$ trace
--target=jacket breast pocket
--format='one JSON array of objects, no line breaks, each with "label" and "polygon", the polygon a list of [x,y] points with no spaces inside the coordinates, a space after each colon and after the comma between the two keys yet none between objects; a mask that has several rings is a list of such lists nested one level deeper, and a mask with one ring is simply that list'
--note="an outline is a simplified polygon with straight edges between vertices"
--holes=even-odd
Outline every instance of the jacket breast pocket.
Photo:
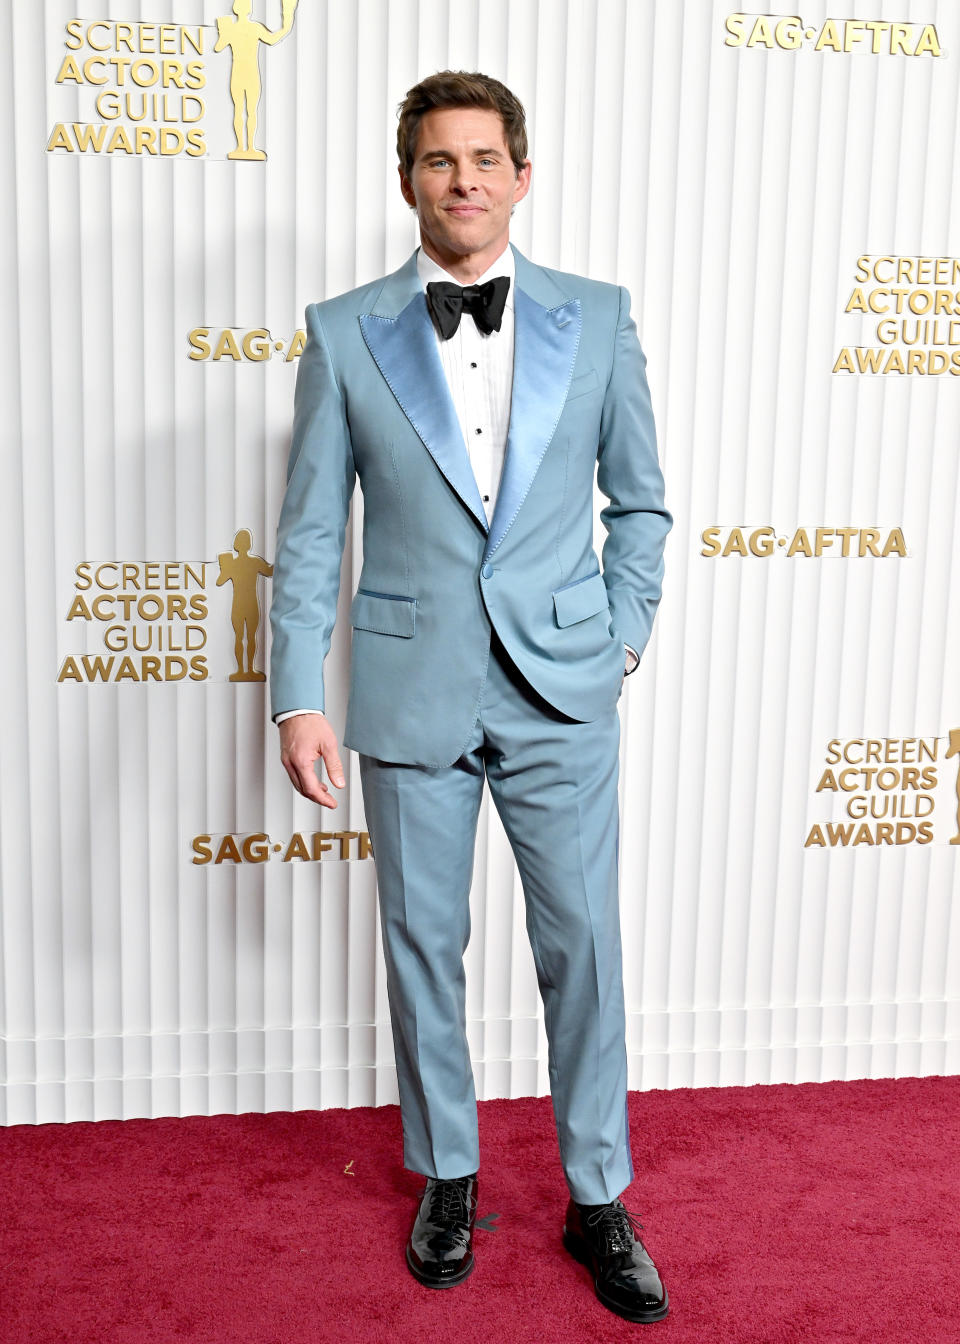
[{"label": "jacket breast pocket", "polygon": [[554,591],[553,595],[557,624],[561,627],[570,626],[610,607],[606,586],[602,574],[598,572],[585,578],[577,580]]},{"label": "jacket breast pocket", "polygon": [[413,637],[415,630],[416,598],[377,592],[358,588],[351,605],[351,625],[355,628],[401,637]]}]

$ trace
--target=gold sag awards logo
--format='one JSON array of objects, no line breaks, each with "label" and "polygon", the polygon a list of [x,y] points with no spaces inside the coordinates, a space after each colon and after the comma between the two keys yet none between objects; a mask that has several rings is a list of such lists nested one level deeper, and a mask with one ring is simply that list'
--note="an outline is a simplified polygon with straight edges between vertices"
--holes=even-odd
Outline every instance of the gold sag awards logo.
[{"label": "gold sag awards logo", "polygon": [[[831,801],[843,807],[840,819],[814,822],[804,842],[804,848],[927,845],[935,840],[933,816],[935,812],[942,738],[831,739],[824,754],[824,766],[814,790],[819,805]],[[949,840],[949,845],[960,845],[960,728],[950,729],[944,760],[957,758],[956,812],[950,824],[956,824],[956,832]]]},{"label": "gold sag awards logo", "polygon": [[[218,680],[237,682],[265,682],[265,673],[257,668],[258,638],[262,623],[258,580],[272,576],[273,566],[252,550],[252,533],[242,528],[234,536],[233,549],[219,554],[216,579],[211,593],[212,562],[83,561],[74,566],[74,591],[66,615],[72,642],[80,628],[86,631],[86,649],[62,657],[57,678],[58,683],[148,683]],[[215,590],[228,585],[233,592],[228,624],[219,602],[210,603]],[[233,634],[231,662],[229,631]],[[211,673],[211,660],[220,672]]]},{"label": "gold sag awards logo", "polygon": [[244,330],[236,328],[219,328],[214,335],[210,327],[197,327],[188,332],[189,359],[196,362],[209,361],[218,362],[225,359],[235,362],[269,362],[274,355],[282,355],[285,364],[299,357],[306,343],[306,332],[302,329],[295,331],[289,341],[282,339],[274,340],[267,328]]},{"label": "gold sag awards logo", "polygon": [[794,51],[806,46],[816,52],[826,50],[838,53],[861,51],[876,55],[895,55],[940,57],[942,53],[935,25],[878,20],[838,19],[828,18],[819,26],[804,23],[801,16],[736,12],[727,15],[725,22],[726,36],[724,44],[729,47],[776,49]]},{"label": "gold sag awards logo", "polygon": [[[66,23],[65,54],[55,79],[56,86],[96,90],[86,120],[56,122],[46,145],[47,152],[203,157],[208,153],[206,137],[210,108],[202,92],[208,91],[207,48],[208,30],[202,25],[110,20],[89,22],[76,18]],[[266,153],[256,145],[261,90],[260,48],[274,46],[291,32],[298,0],[281,0],[281,26],[273,31],[251,16],[252,0],[235,0],[232,13],[216,18],[217,37],[212,53],[230,52],[229,98],[232,104],[235,147],[225,155],[230,160],[265,161]]]},{"label": "gold sag awards logo", "polygon": [[844,314],[861,314],[861,320],[873,326],[870,344],[843,346],[831,370],[835,373],[884,375],[960,375],[960,258],[946,257],[865,256],[858,257],[854,274],[855,283],[843,309]]},{"label": "gold sag awards logo", "polygon": [[274,840],[265,832],[213,834],[198,835],[191,838],[191,863],[196,866],[235,866],[243,864],[263,864],[273,860],[283,863],[298,862],[339,862],[370,859],[374,857],[368,831],[341,830],[336,832],[321,831],[297,833],[283,842]]},{"label": "gold sag awards logo", "polygon": [[902,530],[896,527],[888,530],[871,527],[835,527],[797,528],[790,534],[779,534],[771,524],[754,527],[711,525],[701,532],[701,556],[711,558],[736,556],[745,557],[769,557],[777,553],[788,557],[822,558],[907,557],[907,549]]}]

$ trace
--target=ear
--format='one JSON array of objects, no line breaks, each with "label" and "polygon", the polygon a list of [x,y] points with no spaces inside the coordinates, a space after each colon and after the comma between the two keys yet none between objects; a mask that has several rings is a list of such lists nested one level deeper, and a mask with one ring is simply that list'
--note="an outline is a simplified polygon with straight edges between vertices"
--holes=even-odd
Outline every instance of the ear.
[{"label": "ear", "polygon": [[532,170],[532,161],[527,158],[517,175],[514,191],[513,199],[514,205],[524,198],[530,189]]},{"label": "ear", "polygon": [[416,197],[411,182],[405,175],[402,165],[398,163],[398,173],[400,180],[400,187],[401,193],[404,199],[411,208],[416,208]]}]

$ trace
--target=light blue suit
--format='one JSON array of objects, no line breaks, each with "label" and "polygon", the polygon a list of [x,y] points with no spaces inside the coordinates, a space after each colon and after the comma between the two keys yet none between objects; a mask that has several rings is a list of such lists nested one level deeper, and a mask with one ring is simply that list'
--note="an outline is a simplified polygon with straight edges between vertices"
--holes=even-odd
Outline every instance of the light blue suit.
[{"label": "light blue suit", "polygon": [[[469,891],[476,820],[485,772],[519,865],[550,1047],[551,1084],[564,1169],[574,1199],[598,1204],[618,1195],[633,1178],[626,1121],[626,1070],[617,888],[618,702],[627,643],[642,654],[660,597],[665,539],[669,528],[643,356],[625,288],[534,265],[515,248],[514,379],[503,474],[489,527],[436,345],[415,256],[388,277],[306,308],[307,339],[298,373],[293,434],[274,562],[270,685],[273,716],[306,705],[324,709],[322,670],[336,616],[345,528],[356,477],[364,495],[363,567],[351,608],[351,676],[343,745],[359,752],[366,814],[377,867],[407,1166],[428,1175],[457,1176],[477,1170],[476,1109],[464,1028],[462,952],[469,936]],[[607,502],[602,572],[593,545],[593,471]]]}]

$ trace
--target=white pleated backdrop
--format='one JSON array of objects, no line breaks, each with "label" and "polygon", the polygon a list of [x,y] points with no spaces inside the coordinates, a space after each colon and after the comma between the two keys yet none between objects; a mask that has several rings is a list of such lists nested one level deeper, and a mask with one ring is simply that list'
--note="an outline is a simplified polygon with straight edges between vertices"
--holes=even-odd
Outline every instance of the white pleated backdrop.
[{"label": "white pleated backdrop", "polygon": [[[81,562],[215,564],[240,527],[272,561],[292,410],[296,359],[191,359],[190,331],[265,330],[288,345],[308,303],[395,269],[417,244],[415,221],[398,194],[395,106],[417,78],[448,65],[496,74],[524,101],[532,134],[533,189],[514,216],[512,238],[535,261],[627,285],[646,353],[674,527],[654,639],[623,693],[621,876],[631,1087],[650,1088],[958,1072],[956,763],[944,759],[949,729],[960,727],[960,549],[957,538],[960,390],[956,377],[833,374],[840,347],[870,343],[871,322],[844,312],[859,255],[960,256],[960,6],[941,0],[847,0],[844,17],[937,25],[941,56],[726,46],[725,6],[690,0],[300,0],[292,33],[262,55],[261,164],[229,162],[228,56],[211,54],[223,0],[9,0],[4,5],[2,179],[4,486],[0,503],[3,622],[0,952],[4,1123],[368,1105],[397,1099],[371,860],[195,863],[194,837],[265,833],[273,840],[365,825],[355,756],[335,815],[297,798],[281,768],[263,683],[232,683],[228,591],[208,584],[211,678],[165,684],[57,682],[66,656],[103,651],[102,624],[67,619]],[[92,89],[57,82],[70,19],[206,25],[207,156],[46,151],[55,124],[94,121]],[[480,1097],[546,1093],[546,1042],[513,855],[487,796],[480,816],[467,964],[469,1030]],[[804,846],[812,824],[841,817],[832,795],[815,792],[829,740],[921,738],[940,744],[933,844]],[[768,525],[786,537],[802,526],[902,528],[907,557],[703,556],[703,528]],[[359,490],[344,560],[340,618],[327,668],[327,711],[342,732],[349,656],[348,604],[360,571]],[[280,0],[255,0],[255,17],[279,27]],[[803,20],[817,30],[834,9],[805,0]],[[269,580],[260,580],[263,642]]]}]

